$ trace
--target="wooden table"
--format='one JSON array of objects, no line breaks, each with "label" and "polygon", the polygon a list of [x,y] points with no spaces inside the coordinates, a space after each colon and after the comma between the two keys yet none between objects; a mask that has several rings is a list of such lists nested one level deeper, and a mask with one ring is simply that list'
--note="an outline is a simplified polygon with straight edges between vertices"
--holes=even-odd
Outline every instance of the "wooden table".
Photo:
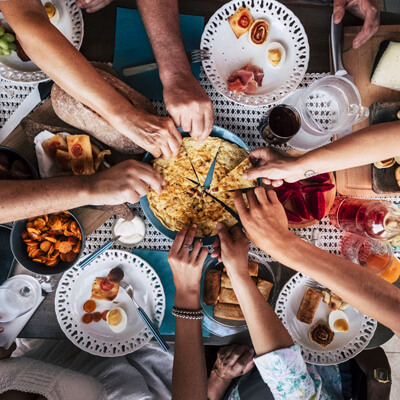
[{"label": "wooden table", "polygon": [[[81,51],[89,60],[111,62],[113,59],[116,11],[116,7],[136,8],[131,0],[115,0],[112,4],[97,13],[91,14],[84,13],[85,33]],[[310,59],[308,72],[329,72],[329,44],[330,23],[332,8],[324,6],[296,5],[291,2],[284,2],[300,19],[307,33],[310,46]],[[21,333],[20,337],[33,338],[43,338],[64,339],[65,337],[58,324],[55,316],[54,305],[55,292],[48,295],[39,309]],[[180,1],[180,12],[184,14],[201,15],[207,19],[226,1],[220,0]],[[249,343],[249,337],[247,332],[242,334],[229,337],[220,338],[213,336],[204,340],[205,344],[225,344],[233,342],[240,343]],[[278,283],[280,290],[287,281],[295,272],[289,268],[282,266],[278,263],[274,263],[273,267],[275,271],[279,271],[280,277]],[[400,24],[400,15],[385,13],[381,13],[381,20],[382,24]],[[344,25],[360,25],[361,21],[347,14],[344,21]],[[386,331],[376,337],[375,346],[389,339],[391,333]],[[174,340],[174,337],[167,337],[168,340]]]}]

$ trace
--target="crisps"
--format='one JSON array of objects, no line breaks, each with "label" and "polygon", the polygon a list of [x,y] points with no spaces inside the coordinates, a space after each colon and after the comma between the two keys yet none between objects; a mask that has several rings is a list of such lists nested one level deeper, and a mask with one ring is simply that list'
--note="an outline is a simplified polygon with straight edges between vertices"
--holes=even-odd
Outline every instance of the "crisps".
[{"label": "crisps", "polygon": [[51,267],[57,265],[60,261],[70,262],[74,261],[80,252],[82,243],[82,234],[77,223],[67,211],[53,214],[49,216],[47,215],[29,219],[25,229],[21,234],[21,239],[26,243],[28,256],[35,262],[41,263]]}]

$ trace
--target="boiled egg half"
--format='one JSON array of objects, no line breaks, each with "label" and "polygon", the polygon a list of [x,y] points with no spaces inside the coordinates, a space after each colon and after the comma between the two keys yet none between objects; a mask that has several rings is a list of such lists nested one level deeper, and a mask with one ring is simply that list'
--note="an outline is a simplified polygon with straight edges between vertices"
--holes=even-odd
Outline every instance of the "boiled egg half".
[{"label": "boiled egg half", "polygon": [[112,309],[107,313],[106,320],[108,325],[113,332],[118,333],[119,333],[125,330],[127,325],[127,321],[128,321],[126,312],[121,308],[117,307]]},{"label": "boiled egg half", "polygon": [[280,66],[284,63],[286,56],[286,51],[282,44],[278,42],[272,42],[268,45],[267,50],[267,59],[270,65],[274,67],[276,67]]},{"label": "boiled egg half", "polygon": [[349,322],[348,318],[344,312],[339,310],[334,310],[336,311],[332,311],[329,315],[329,326],[332,331],[337,332],[347,332],[349,329]]}]

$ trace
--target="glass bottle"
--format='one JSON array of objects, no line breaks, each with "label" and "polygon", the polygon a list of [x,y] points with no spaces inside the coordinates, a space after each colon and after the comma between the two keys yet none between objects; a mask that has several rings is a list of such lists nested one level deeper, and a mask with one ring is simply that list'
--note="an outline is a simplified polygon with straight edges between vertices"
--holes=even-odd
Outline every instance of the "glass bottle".
[{"label": "glass bottle", "polygon": [[337,197],[330,211],[328,216],[331,222],[336,228],[361,235],[365,235],[373,239],[388,240],[400,233],[400,209],[394,204],[388,201],[349,198]]}]

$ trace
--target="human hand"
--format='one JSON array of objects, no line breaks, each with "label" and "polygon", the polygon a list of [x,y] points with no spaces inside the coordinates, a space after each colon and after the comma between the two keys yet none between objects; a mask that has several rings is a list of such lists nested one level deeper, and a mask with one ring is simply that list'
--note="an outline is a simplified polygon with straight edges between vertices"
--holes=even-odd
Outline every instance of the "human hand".
[{"label": "human hand", "polygon": [[112,2],[114,0],[79,0],[76,2],[76,6],[78,7],[86,10],[86,12],[91,13],[95,12],[103,8]]},{"label": "human hand", "polygon": [[249,208],[247,208],[242,195],[238,190],[235,194],[235,205],[237,209],[247,237],[255,244],[264,251],[271,255],[276,251],[285,249],[293,235],[288,229],[288,221],[282,204],[280,203],[274,190],[265,191],[264,187],[258,187],[253,190],[247,192],[246,195],[248,200]]},{"label": "human hand", "polygon": [[182,137],[171,118],[158,116],[149,113],[141,110],[136,109],[135,112],[130,112],[122,118],[119,118],[117,123],[114,124],[114,127],[144,149],[152,154],[156,158],[161,157],[165,159],[171,158],[177,155],[180,149]]},{"label": "human hand", "polygon": [[218,351],[217,360],[216,360],[212,370],[217,376],[224,380],[230,380],[243,375],[250,371],[254,365],[253,358],[254,354],[254,350],[249,348],[248,346],[235,344],[234,345],[224,346]]},{"label": "human hand", "polygon": [[114,205],[127,202],[132,203],[136,203],[140,198],[148,193],[150,187],[160,195],[162,191],[162,185],[165,184],[163,177],[149,165],[135,160],[127,160],[112,167],[89,177],[83,177],[88,180],[93,203],[97,204]]},{"label": "human hand", "polygon": [[202,246],[202,242],[198,240],[195,241],[192,252],[189,248],[192,244],[197,230],[197,225],[192,225],[190,228],[186,227],[181,230],[177,235],[171,247],[168,257],[168,261],[172,270],[174,282],[176,290],[176,294],[182,295],[187,294],[187,297],[194,296],[199,302],[200,294],[200,283],[203,265],[208,253],[208,249]]},{"label": "human hand", "polygon": [[299,166],[299,157],[286,156],[277,152],[267,147],[254,150],[250,153],[250,159],[256,167],[250,169],[244,172],[243,177],[248,180],[262,178],[262,182],[267,185],[271,185],[277,187],[283,184],[283,181],[292,182],[305,178],[304,174]]},{"label": "human hand", "polygon": [[337,24],[341,22],[344,16],[346,10],[347,10],[359,18],[364,19],[364,24],[362,29],[353,40],[353,48],[358,48],[367,42],[378,30],[380,22],[380,14],[376,0],[334,0],[334,7],[333,11],[334,15],[334,23]]},{"label": "human hand", "polygon": [[[14,342],[10,347],[9,349],[6,349],[2,347],[0,347],[0,360],[10,357],[12,353],[16,350],[16,345]],[[0,327],[0,335],[4,330],[4,328],[2,327]]]},{"label": "human hand", "polygon": [[192,137],[196,138],[200,141],[204,141],[209,135],[213,127],[213,111],[211,101],[199,83],[190,72],[189,74],[178,78],[171,79],[164,83],[164,90],[163,92],[166,108],[171,117],[174,121],[176,126],[180,126],[184,132],[189,132]]},{"label": "human hand", "polygon": [[223,223],[219,222],[217,225],[218,236],[213,244],[214,252],[210,255],[215,258],[218,257],[218,260],[223,263],[227,270],[227,272],[230,276],[234,275],[249,276],[248,267],[248,262],[249,242],[239,226],[238,224],[231,228],[229,233]]}]

